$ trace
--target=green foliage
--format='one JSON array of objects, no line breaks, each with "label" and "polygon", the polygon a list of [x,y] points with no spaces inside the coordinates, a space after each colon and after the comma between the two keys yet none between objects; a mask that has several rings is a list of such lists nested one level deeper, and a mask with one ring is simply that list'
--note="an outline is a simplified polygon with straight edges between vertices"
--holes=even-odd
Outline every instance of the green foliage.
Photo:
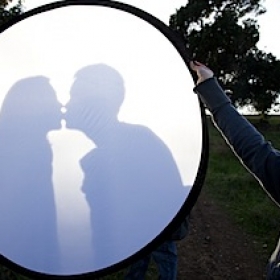
[{"label": "green foliage", "polygon": [[0,0],[0,6],[5,6],[12,2],[12,0]]},{"label": "green foliage", "polygon": [[265,115],[270,112],[272,105],[278,105],[277,99],[280,91],[280,81],[279,77],[280,69],[280,61],[275,58],[272,54],[268,54],[256,49],[254,49],[248,53],[242,64],[242,70],[235,77],[232,82],[234,94],[233,97],[233,101],[239,105],[252,104],[257,111]]},{"label": "green foliage", "polygon": [[259,0],[205,0],[201,1],[191,0],[185,7],[181,7],[170,19],[170,27],[177,32],[183,38],[190,53],[197,60],[209,65],[219,80],[223,87],[229,91],[235,104],[241,106],[248,104],[253,105],[256,110],[264,114],[266,114],[275,103],[280,91],[279,72],[279,61],[271,54],[266,54],[258,50],[256,46],[259,40],[259,27],[255,18],[266,11],[261,5]]},{"label": "green foliage", "polygon": [[8,21],[22,13],[22,4],[21,0],[14,1],[12,0],[0,0],[0,25]]}]

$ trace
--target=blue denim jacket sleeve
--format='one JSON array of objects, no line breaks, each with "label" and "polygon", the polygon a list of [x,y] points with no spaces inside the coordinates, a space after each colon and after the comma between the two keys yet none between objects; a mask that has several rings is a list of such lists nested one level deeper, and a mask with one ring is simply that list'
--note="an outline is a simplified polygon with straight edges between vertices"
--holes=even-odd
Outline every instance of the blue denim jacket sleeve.
[{"label": "blue denim jacket sleeve", "polygon": [[247,119],[238,113],[227,96],[217,82],[216,78],[211,78],[198,85],[194,90],[198,93],[202,100],[211,112],[213,116],[216,125],[223,135],[224,137],[241,161],[258,180],[275,202],[279,205],[280,203],[280,152],[272,147],[264,138]]},{"label": "blue denim jacket sleeve", "polygon": [[[198,85],[194,90],[200,97],[203,102],[208,108],[212,114],[215,124],[238,157],[247,168],[259,181],[263,187],[271,197],[279,206],[280,200],[280,154],[278,150],[274,149],[270,143],[265,141],[264,137],[260,134],[250,122],[236,111],[231,102],[222,89],[215,78],[211,78]],[[267,279],[272,280],[280,279],[280,240],[268,264]]]}]

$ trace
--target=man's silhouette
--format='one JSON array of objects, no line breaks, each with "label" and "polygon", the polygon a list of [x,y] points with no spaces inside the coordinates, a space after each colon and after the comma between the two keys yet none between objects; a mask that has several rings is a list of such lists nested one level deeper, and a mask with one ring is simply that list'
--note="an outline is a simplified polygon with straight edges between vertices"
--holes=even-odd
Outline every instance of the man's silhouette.
[{"label": "man's silhouette", "polygon": [[120,122],[117,117],[120,107],[124,100],[124,82],[120,74],[113,68],[104,64],[98,64],[85,67],[78,71],[71,89],[71,99],[67,105],[66,124],[68,128],[80,130],[86,134],[97,147],[91,151],[80,161],[84,174],[82,190],[85,194],[91,213],[92,237],[94,252],[94,262],[99,268],[106,267],[126,258],[146,245],[158,235],[174,217],[186,198],[186,192],[182,185],[181,179],[172,155],[167,147],[151,130],[144,126]]}]

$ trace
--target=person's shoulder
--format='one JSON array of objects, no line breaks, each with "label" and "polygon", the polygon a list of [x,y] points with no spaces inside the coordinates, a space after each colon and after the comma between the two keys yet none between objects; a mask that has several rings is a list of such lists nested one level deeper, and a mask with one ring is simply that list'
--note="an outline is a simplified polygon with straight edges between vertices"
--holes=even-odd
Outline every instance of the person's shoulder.
[{"label": "person's shoulder", "polygon": [[97,161],[96,160],[99,156],[100,153],[100,149],[95,148],[93,149],[86,154],[85,156],[80,159],[80,165],[81,165],[83,170],[87,169],[87,167],[92,165],[93,161]]},{"label": "person's shoulder", "polygon": [[138,124],[124,123],[125,122],[121,123],[121,129],[125,136],[126,135],[134,135],[138,137],[157,137],[155,133],[156,132],[153,132],[151,128],[142,124]]}]

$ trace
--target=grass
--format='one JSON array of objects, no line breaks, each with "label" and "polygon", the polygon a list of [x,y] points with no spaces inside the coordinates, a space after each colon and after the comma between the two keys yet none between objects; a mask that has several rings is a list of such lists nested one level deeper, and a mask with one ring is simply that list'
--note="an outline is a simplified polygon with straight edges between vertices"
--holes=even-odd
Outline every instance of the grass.
[{"label": "grass", "polygon": [[[232,219],[248,234],[255,240],[257,250],[262,252],[262,254],[265,262],[275,247],[280,226],[280,213],[279,209],[270,199],[265,193],[255,179],[240,163],[218,132],[209,121],[210,149],[209,165],[204,188],[207,194],[211,196],[214,200],[218,204],[224,208]],[[266,126],[259,125],[259,118],[255,116],[247,118],[262,132],[266,139],[273,143],[274,147],[280,149],[280,117],[276,116],[270,117],[269,121],[270,125]]]},{"label": "grass", "polygon": [[[205,192],[218,204],[225,209],[231,219],[247,233],[253,239],[256,246],[257,253],[261,253],[265,262],[274,248],[276,243],[280,226],[280,213],[279,209],[268,197],[261,188],[255,179],[245,169],[234,155],[221,136],[209,120],[210,150],[209,165],[204,188]],[[267,139],[273,143],[274,147],[280,149],[280,117],[275,116],[270,118],[270,127],[259,128]],[[0,279],[7,280],[26,280],[29,278],[25,278],[4,267],[0,268]],[[116,273],[102,278],[100,280],[114,280],[123,279],[124,271],[120,271]],[[157,279],[157,274],[154,263],[149,269],[147,279]],[[249,119],[257,126],[259,122],[258,117],[250,117]]]},{"label": "grass", "polygon": [[28,280],[30,279],[17,273],[3,266],[1,267],[0,268],[0,279],[3,280]]}]

